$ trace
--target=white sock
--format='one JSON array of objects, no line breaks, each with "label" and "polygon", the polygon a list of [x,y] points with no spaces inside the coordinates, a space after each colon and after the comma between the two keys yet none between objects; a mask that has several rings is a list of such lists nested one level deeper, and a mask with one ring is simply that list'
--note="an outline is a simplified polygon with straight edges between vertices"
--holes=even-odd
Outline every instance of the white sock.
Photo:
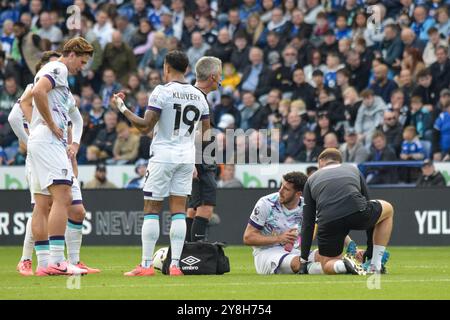
[{"label": "white sock", "polygon": [[381,270],[381,261],[384,253],[386,249],[386,247],[378,245],[374,245],[373,248],[373,253],[372,257],[371,264],[375,266],[376,270]]},{"label": "white sock", "polygon": [[35,247],[38,264],[37,267],[47,268],[48,267],[49,257],[50,252],[49,249],[49,242],[50,241],[47,240],[43,241],[36,241],[35,243]]},{"label": "white sock", "polygon": [[173,214],[171,220],[172,220],[171,225],[170,232],[171,254],[171,258],[172,258],[170,266],[174,266],[179,267],[179,262],[183,249],[186,232],[186,217],[184,213],[176,213],[178,214]]},{"label": "white sock", "polygon": [[32,233],[32,217],[30,217],[27,222],[26,227],[26,231],[24,240],[23,245],[23,250],[22,254],[21,261],[28,260],[32,260],[33,251],[34,247],[34,241]]},{"label": "white sock", "polygon": [[344,262],[341,260],[339,260],[335,262],[333,267],[336,274],[343,274],[347,273],[347,271]]},{"label": "white sock", "polygon": [[157,240],[158,240],[160,232],[159,215],[157,214],[148,214],[144,216],[144,220],[142,228],[141,236],[142,244],[142,259],[141,266],[145,268],[150,268],[152,264],[152,258]]},{"label": "white sock", "polygon": [[324,273],[320,262],[313,262],[308,265],[308,274],[322,274]]},{"label": "white sock", "polygon": [[65,259],[64,255],[65,243],[65,237],[63,236],[51,236],[49,237],[50,257],[50,262],[51,264],[55,264],[63,262]]},{"label": "white sock", "polygon": [[311,251],[308,257],[308,262],[316,262],[315,257],[316,253],[318,250],[319,249],[314,249],[316,250]]},{"label": "white sock", "polygon": [[65,234],[65,238],[67,249],[67,253],[70,263],[75,265],[79,263],[80,259],[80,249],[82,241],[82,232],[83,222],[78,222],[68,219],[67,227]]}]

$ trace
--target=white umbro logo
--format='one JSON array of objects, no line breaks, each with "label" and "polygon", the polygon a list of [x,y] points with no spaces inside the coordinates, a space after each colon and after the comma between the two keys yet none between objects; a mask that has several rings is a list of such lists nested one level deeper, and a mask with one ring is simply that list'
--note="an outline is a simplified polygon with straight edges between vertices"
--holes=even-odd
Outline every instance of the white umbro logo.
[{"label": "white umbro logo", "polygon": [[194,265],[200,262],[201,260],[193,256],[189,256],[185,258],[180,261],[189,266],[190,266]]}]

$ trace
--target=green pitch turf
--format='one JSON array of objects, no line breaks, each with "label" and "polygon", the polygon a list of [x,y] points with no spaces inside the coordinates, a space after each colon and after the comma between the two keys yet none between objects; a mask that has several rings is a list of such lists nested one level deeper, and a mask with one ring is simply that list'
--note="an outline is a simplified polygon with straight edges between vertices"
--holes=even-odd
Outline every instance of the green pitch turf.
[{"label": "green pitch turf", "polygon": [[[80,280],[80,289],[67,289],[68,277],[23,277],[14,270],[21,253],[21,247],[0,247],[0,299],[165,299],[206,299],[210,300],[229,299],[411,299],[450,299],[450,247],[400,247],[390,248],[391,258],[388,264],[389,274],[381,276],[380,289],[368,289],[366,276],[341,275],[337,276],[320,276],[280,275],[264,276],[256,275],[250,247],[226,247],[226,252],[231,262],[231,273],[220,276],[190,276],[171,278],[160,273],[150,278],[129,278],[121,275],[138,263],[141,251],[139,247],[82,247],[82,258],[87,264],[103,269],[101,274],[84,276]],[[377,283],[372,281],[372,287]]]}]

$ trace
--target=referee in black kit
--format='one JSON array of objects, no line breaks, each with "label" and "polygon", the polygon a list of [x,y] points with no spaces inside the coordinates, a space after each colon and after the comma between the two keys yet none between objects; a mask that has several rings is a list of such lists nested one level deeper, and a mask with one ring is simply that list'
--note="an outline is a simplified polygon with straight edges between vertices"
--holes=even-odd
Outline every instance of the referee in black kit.
[{"label": "referee in black kit", "polygon": [[[187,229],[186,232],[186,241],[201,241],[205,240],[207,227],[212,216],[214,208],[216,205],[216,196],[217,184],[216,180],[217,166],[213,158],[214,154],[210,159],[203,151],[209,144],[215,143],[212,139],[211,142],[202,142],[201,154],[197,154],[191,195],[189,199],[186,222]],[[222,63],[220,59],[210,56],[204,56],[198,60],[195,67],[196,77],[196,82],[194,86],[206,96],[210,92],[218,89],[221,85]],[[210,117],[211,121],[211,128],[214,128],[213,117]],[[197,162],[199,156],[202,158]]]},{"label": "referee in black kit", "polygon": [[356,166],[349,164],[342,164],[342,157],[340,152],[333,148],[327,148],[318,156],[319,170],[309,177],[304,189],[304,204],[303,222],[301,230],[301,258],[302,270],[306,270],[306,266],[312,242],[315,225],[316,222],[318,226],[317,234],[319,255],[319,260],[325,273],[330,274],[350,273],[358,274],[359,272],[355,265],[351,265],[347,259],[342,259],[342,255],[345,238],[351,230],[369,230],[373,228],[373,254],[368,273],[381,273],[381,260],[391,235],[393,224],[393,208],[391,204],[382,200],[370,200],[365,180]]}]

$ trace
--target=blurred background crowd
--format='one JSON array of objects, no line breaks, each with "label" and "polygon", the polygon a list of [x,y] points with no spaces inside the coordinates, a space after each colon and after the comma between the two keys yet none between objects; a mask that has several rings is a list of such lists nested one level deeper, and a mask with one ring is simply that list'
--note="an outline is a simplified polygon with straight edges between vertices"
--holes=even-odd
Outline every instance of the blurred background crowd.
[{"label": "blurred background crowd", "polygon": [[[126,92],[126,104],[140,117],[145,112],[149,95],[156,86],[162,83],[162,68],[165,54],[172,49],[185,50],[191,64],[186,76],[188,81],[195,81],[194,67],[199,58],[207,54],[220,58],[223,63],[223,78],[221,90],[208,95],[215,125],[220,130],[240,128],[244,130],[279,129],[280,134],[273,134],[268,142],[262,140],[256,131],[245,144],[276,145],[282,163],[315,162],[323,147],[333,147],[341,149],[345,161],[359,163],[367,161],[422,160],[450,161],[450,72],[449,43],[450,37],[449,0],[390,0],[382,1],[338,0],[116,0],[105,1],[61,0],[0,1],[0,165],[23,165],[26,155],[25,148],[19,144],[7,121],[9,112],[27,84],[33,81],[34,66],[43,50],[57,50],[69,38],[79,35],[85,37],[95,48],[94,56],[81,74],[68,78],[84,120],[84,131],[78,159],[80,164],[133,164],[139,159],[148,159],[152,135],[140,136],[111,104],[111,95],[120,91]],[[366,172],[370,183],[396,183],[400,177],[395,169],[385,168]],[[74,4],[78,6],[81,19],[76,22],[66,8]]]}]

